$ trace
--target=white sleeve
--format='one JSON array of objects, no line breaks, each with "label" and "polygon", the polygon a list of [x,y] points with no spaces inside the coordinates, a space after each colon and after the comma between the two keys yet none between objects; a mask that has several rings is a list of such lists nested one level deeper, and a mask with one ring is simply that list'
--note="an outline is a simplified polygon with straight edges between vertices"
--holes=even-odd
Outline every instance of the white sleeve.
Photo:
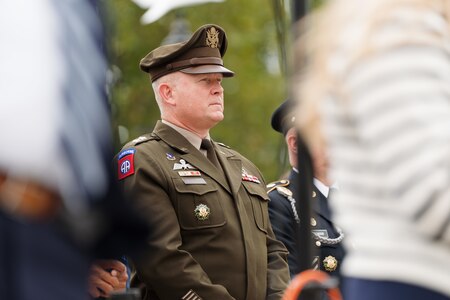
[{"label": "white sleeve", "polygon": [[[420,232],[435,240],[443,239],[450,244],[450,43],[448,26],[441,16],[434,15],[431,19],[429,15],[422,18],[411,17],[408,21],[380,31],[387,41],[397,38],[404,42],[387,47],[354,68],[346,80],[351,102],[350,114],[358,136],[370,155],[370,165],[378,174],[382,174],[380,182],[371,184],[384,189],[397,201],[396,207],[414,223]],[[402,25],[413,26],[406,30],[402,30]],[[405,32],[409,35],[406,39]]]}]

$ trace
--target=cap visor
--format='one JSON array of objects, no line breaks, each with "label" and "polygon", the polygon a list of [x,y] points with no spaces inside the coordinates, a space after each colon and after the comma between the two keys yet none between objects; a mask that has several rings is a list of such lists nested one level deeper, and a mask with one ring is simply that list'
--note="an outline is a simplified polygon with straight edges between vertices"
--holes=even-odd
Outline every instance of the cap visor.
[{"label": "cap visor", "polygon": [[224,77],[232,77],[234,76],[234,72],[222,66],[216,65],[203,65],[199,66],[191,67],[179,70],[180,71],[184,73],[191,74],[199,74],[218,73],[222,73]]}]

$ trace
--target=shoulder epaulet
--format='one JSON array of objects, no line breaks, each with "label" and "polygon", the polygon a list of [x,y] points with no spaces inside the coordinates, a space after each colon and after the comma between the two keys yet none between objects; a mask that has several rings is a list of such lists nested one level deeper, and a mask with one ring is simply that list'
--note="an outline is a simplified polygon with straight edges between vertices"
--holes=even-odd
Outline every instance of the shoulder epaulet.
[{"label": "shoulder epaulet", "polygon": [[217,144],[221,146],[226,148],[231,149],[231,147],[220,142],[217,142]]},{"label": "shoulder epaulet", "polygon": [[282,180],[272,182],[266,185],[267,190],[267,194],[269,193],[278,187],[284,187],[289,185],[290,183],[290,181],[286,179],[282,179]]},{"label": "shoulder epaulet", "polygon": [[136,146],[140,144],[144,143],[148,141],[155,140],[159,139],[160,138],[152,133],[144,135],[138,137],[128,143],[127,146]]}]

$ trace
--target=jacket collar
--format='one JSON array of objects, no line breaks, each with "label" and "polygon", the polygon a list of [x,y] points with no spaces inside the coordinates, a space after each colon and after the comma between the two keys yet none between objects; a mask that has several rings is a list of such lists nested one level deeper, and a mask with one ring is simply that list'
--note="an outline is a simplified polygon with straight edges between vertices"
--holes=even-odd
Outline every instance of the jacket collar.
[{"label": "jacket collar", "polygon": [[241,184],[242,178],[242,161],[230,151],[226,151],[222,149],[212,140],[213,146],[217,154],[218,159],[222,166],[222,170],[217,169],[214,165],[207,160],[204,155],[189,142],[184,136],[168,125],[160,121],[158,121],[153,131],[153,134],[157,135],[160,139],[180,153],[181,158],[185,160],[209,176],[218,183],[230,193],[236,194]]}]

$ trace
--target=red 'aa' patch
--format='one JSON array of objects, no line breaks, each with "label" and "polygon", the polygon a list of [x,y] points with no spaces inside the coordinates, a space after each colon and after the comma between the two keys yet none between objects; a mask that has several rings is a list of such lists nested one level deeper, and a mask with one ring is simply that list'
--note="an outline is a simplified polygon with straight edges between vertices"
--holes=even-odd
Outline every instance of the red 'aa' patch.
[{"label": "red 'aa' patch", "polygon": [[121,180],[133,174],[134,174],[134,155],[136,150],[134,149],[126,149],[122,151],[121,151],[118,157],[118,179]]}]

